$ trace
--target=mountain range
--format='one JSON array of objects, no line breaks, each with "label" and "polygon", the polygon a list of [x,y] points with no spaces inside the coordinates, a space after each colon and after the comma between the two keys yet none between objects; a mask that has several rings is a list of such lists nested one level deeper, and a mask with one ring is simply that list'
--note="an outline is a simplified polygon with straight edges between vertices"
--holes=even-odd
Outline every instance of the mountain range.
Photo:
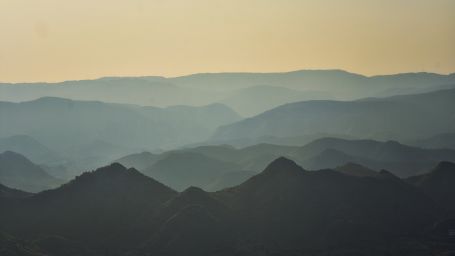
[{"label": "mountain range", "polygon": [[[430,255],[450,252],[454,245],[434,236],[431,240],[424,237],[433,236],[434,224],[454,217],[447,202],[438,199],[451,196],[448,187],[440,186],[446,182],[454,183],[455,164],[446,162],[438,165],[428,173],[428,177],[416,179],[425,181],[402,180],[387,171],[378,172],[375,176],[358,177],[332,170],[310,171],[305,170],[292,161],[285,158],[278,158],[268,165],[263,171],[237,186],[210,194],[193,186],[179,193],[131,168],[127,169],[119,164],[113,164],[82,175],[60,187],[22,198],[1,201],[0,224],[3,233],[0,242],[20,245],[29,251],[35,250],[43,255],[60,255],[62,248],[56,245],[68,245],[69,250],[64,255],[269,255],[328,255]],[[50,246],[46,241],[53,241]]]},{"label": "mountain range", "polygon": [[186,76],[169,78],[161,77],[108,77],[92,80],[68,81],[57,83],[0,83],[0,100],[17,102],[34,100],[38,98],[47,96],[68,98],[75,100],[95,100],[100,101],[163,107],[175,105],[186,105],[199,106],[219,102],[224,102],[244,116],[254,115],[282,104],[311,99],[328,99],[351,100],[359,98],[419,93],[450,88],[455,84],[455,74],[445,75],[429,73],[408,73],[368,77],[339,70],[302,70],[282,73],[216,73],[194,74]]},{"label": "mountain range", "polygon": [[347,165],[350,171],[370,174],[384,169],[400,177],[408,177],[421,174],[442,161],[455,161],[455,150],[447,149],[426,149],[405,145],[395,141],[349,140],[334,138],[323,138],[299,147],[268,144],[259,144],[238,149],[228,145],[221,145],[201,146],[152,154],[147,152],[125,156],[115,161],[127,166],[136,168],[143,173],[179,191],[191,186],[198,186],[209,191],[216,191],[230,186],[237,185],[264,169],[270,162],[279,157],[284,156],[295,161],[310,170],[341,168],[345,165],[351,163],[357,163],[365,167]]},{"label": "mountain range", "polygon": [[228,143],[244,139],[252,140],[270,136],[278,137],[316,136],[321,133],[326,136],[332,134],[355,138],[366,138],[380,140],[393,140],[404,141],[415,140],[440,134],[453,132],[455,128],[454,118],[455,114],[455,89],[444,90],[420,94],[397,96],[382,98],[370,98],[352,101],[328,101],[324,100],[306,101],[286,104],[249,118],[227,125],[220,127],[212,137],[212,143]]},{"label": "mountain range", "polygon": [[[175,106],[166,108],[144,107],[135,105],[113,104],[91,101],[76,101],[65,99],[48,97],[28,102],[15,103],[7,102],[0,102],[0,137],[9,138],[0,140],[0,147],[6,144],[10,146],[8,150],[20,150],[19,153],[26,154],[42,163],[43,157],[53,158],[51,152],[59,152],[58,156],[66,161],[70,169],[83,170],[97,167],[124,155],[142,150],[158,150],[162,148],[172,148],[207,139],[218,126],[236,121],[241,119],[236,113],[224,105],[216,104],[200,107]],[[37,140],[51,150],[34,150]],[[14,145],[6,140],[12,141],[11,137],[16,140]]]}]

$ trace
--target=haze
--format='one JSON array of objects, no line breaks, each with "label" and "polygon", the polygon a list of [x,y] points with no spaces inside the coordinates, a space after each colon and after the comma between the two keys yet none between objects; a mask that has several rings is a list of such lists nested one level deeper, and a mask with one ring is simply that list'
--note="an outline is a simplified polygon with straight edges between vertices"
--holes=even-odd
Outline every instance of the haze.
[{"label": "haze", "polygon": [[455,1],[444,0],[420,1],[361,1],[357,0],[335,1],[302,1],[292,0],[280,1],[258,0],[242,1],[238,0],[156,1],[123,0],[77,1],[45,0],[38,1],[16,0],[0,0],[0,78],[2,82],[55,81],[95,78],[105,76],[130,76],[153,75],[175,76],[200,72],[223,72],[228,71],[255,72],[286,71],[300,69],[315,69],[338,68],[367,75],[422,71],[449,73],[455,69]]}]

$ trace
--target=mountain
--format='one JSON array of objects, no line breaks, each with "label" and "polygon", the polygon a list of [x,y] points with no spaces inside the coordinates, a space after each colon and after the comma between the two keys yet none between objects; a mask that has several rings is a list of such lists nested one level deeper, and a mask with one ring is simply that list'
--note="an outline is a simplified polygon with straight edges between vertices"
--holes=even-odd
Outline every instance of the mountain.
[{"label": "mountain", "polygon": [[191,186],[196,186],[204,188],[220,176],[226,173],[241,170],[241,168],[235,164],[214,159],[198,153],[188,152],[169,152],[149,168],[143,171],[147,175],[171,187],[176,190],[181,191]]},{"label": "mountain", "polygon": [[[51,255],[126,255],[130,256],[163,255],[304,255],[310,254],[320,256],[329,254],[340,255],[433,255],[437,252],[445,253],[449,252],[448,246],[439,240],[430,240],[426,236],[432,229],[433,225],[445,217],[444,211],[418,186],[410,184],[383,170],[373,177],[369,176],[363,177],[348,175],[332,170],[306,171],[291,160],[281,157],[269,164],[263,171],[237,186],[212,193],[207,192],[195,187],[190,187],[179,193],[144,175],[133,169],[128,169],[116,163],[85,173],[61,187],[24,198],[19,198],[0,212],[0,225],[5,232],[23,240],[25,244],[33,240],[39,251]],[[435,167],[439,170],[447,169],[447,163]],[[69,249],[74,254],[66,253]]]},{"label": "mountain", "polygon": [[[234,210],[242,237],[249,237],[272,256],[273,252],[303,254],[312,250],[317,251],[327,247],[334,251],[350,250],[345,255],[362,254],[362,247],[371,248],[371,244],[379,245],[384,239],[392,241],[395,237],[422,231],[421,228],[431,224],[435,214],[432,201],[425,198],[421,192],[397,178],[358,177],[345,175],[332,170],[306,171],[288,159],[280,158],[273,162],[261,173],[238,186],[216,194],[225,201]],[[242,255],[253,253],[254,249],[246,246]]]},{"label": "mountain", "polygon": [[416,175],[425,172],[434,166],[439,162],[444,160],[455,161],[455,151],[446,149],[425,149],[404,145],[394,141],[381,142],[372,140],[348,140],[333,138],[323,138],[310,143],[293,152],[290,157],[309,169],[316,169],[331,168],[351,162],[358,163],[374,170],[386,169],[398,176],[405,177]]},{"label": "mountain", "polygon": [[202,146],[184,149],[186,151],[195,152],[220,160],[234,163],[242,168],[242,170],[248,170],[258,172],[262,171],[271,161],[281,156],[286,156],[298,149],[298,147],[277,145],[262,143],[241,148],[237,148],[227,145],[222,145]]},{"label": "mountain", "polygon": [[297,150],[300,147],[278,145],[263,143],[241,148],[237,148],[227,145],[214,145],[204,146],[188,147],[176,150],[166,151],[156,154],[146,152],[138,154],[131,154],[117,160],[115,161],[124,164],[127,166],[141,166],[140,170],[147,169],[144,167],[150,167],[157,162],[171,153],[195,153],[203,155],[212,159],[216,159],[224,162],[228,162],[237,165],[239,169],[258,172],[262,171],[271,161],[281,156],[286,156]]},{"label": "mountain", "polygon": [[[129,225],[137,218],[154,211],[160,205],[174,196],[176,192],[156,181],[145,176],[134,169],[127,169],[119,164],[115,163],[91,172],[87,172],[79,176],[70,182],[56,189],[44,191],[19,202],[16,208],[4,213],[0,213],[3,228],[9,233],[29,237],[43,234],[58,235],[74,241],[79,241],[96,248],[105,246],[108,241],[113,241],[118,236],[126,238]],[[8,223],[9,218],[22,220],[21,223]]]},{"label": "mountain", "polygon": [[329,99],[335,98],[328,93],[317,91],[300,91],[276,86],[258,85],[242,89],[237,90],[221,102],[232,108],[237,112],[245,116],[252,116],[286,103],[308,100]]},{"label": "mountain", "polygon": [[31,195],[30,193],[15,189],[10,188],[0,184],[0,198],[22,198]]},{"label": "mountain", "polygon": [[180,104],[193,105],[204,105],[212,103],[209,99],[215,95],[204,91],[184,88],[172,83],[163,77],[107,77],[103,78],[90,80],[67,81],[56,83],[32,83],[0,84],[0,100],[17,102],[34,100],[41,97],[52,97],[67,98],[75,100],[114,102],[126,104],[135,104],[157,106],[163,107]]},{"label": "mountain", "polygon": [[124,155],[146,149],[171,148],[198,141],[205,140],[218,126],[236,121],[240,119],[238,115],[226,106],[219,104],[197,107],[178,106],[166,108],[144,107],[135,105],[113,104],[90,101],[76,101],[65,99],[48,97],[28,102],[16,103],[0,102],[0,136],[5,137],[17,134],[24,134],[32,137],[42,142],[65,157],[69,162],[78,163],[82,170],[98,166],[103,162],[109,162]]},{"label": "mountain", "polygon": [[349,162],[341,166],[336,167],[335,170],[344,174],[353,176],[364,177],[374,177],[378,175],[378,172],[375,171],[364,166],[354,163]]},{"label": "mountain", "polygon": [[232,232],[230,211],[225,204],[210,194],[196,187],[189,187],[174,198],[165,203],[161,209],[160,216],[165,221],[158,231],[147,240],[139,251],[145,254],[152,252],[157,255],[212,255],[228,249],[232,246],[234,239]]},{"label": "mountain", "polygon": [[14,152],[6,151],[0,154],[0,183],[12,188],[18,189],[30,192],[36,192],[55,187],[62,183],[62,181],[49,175],[39,166],[35,164],[23,156]]},{"label": "mountain", "polygon": [[281,137],[308,136],[319,134],[339,134],[356,138],[368,138],[382,140],[397,140],[408,141],[443,133],[448,133],[455,130],[455,124],[453,120],[455,105],[455,89],[451,89],[427,93],[383,98],[373,98],[351,101],[308,101],[286,104],[265,112],[256,116],[242,120],[238,122],[218,128],[217,132],[212,136],[212,140],[227,143],[232,140],[251,139],[269,136]]},{"label": "mountain", "polygon": [[208,191],[214,191],[237,185],[264,169],[273,160],[281,156],[288,155],[299,147],[286,146],[267,144],[259,144],[252,146],[238,149],[231,146],[221,145],[203,146],[191,147],[157,153],[146,152],[128,155],[115,161],[120,163],[128,167],[133,167],[175,189],[180,191],[190,186],[198,186]]},{"label": "mountain", "polygon": [[3,233],[0,232],[0,255],[11,256],[46,256],[48,255],[42,253],[42,252],[37,246],[33,245],[30,243],[16,238],[10,235]]},{"label": "mountain", "polygon": [[164,107],[181,104],[195,106],[207,105],[218,102],[225,102],[244,116],[261,112],[274,107],[278,104],[290,103],[297,100],[316,99],[332,99],[334,95],[338,100],[349,100],[366,97],[390,96],[392,95],[418,93],[452,88],[455,83],[455,74],[445,75],[426,73],[408,73],[368,77],[339,70],[299,70],[290,72],[276,73],[207,73],[168,78],[162,77],[108,77],[91,80],[67,81],[56,83],[0,83],[0,100],[17,102],[34,100],[41,97],[58,97],[79,100],[99,101]]},{"label": "mountain", "polygon": [[55,152],[51,150],[46,146],[39,142],[35,139],[29,136],[25,135],[15,135],[10,137],[0,138],[0,152],[9,151],[16,152],[23,155],[32,161],[38,164],[53,163],[62,161],[61,157]]},{"label": "mountain", "polygon": [[453,199],[455,198],[455,163],[445,161],[440,163],[428,173],[419,176],[411,177],[407,180],[419,187],[442,207],[447,208],[451,211],[452,217],[455,217],[455,207],[453,203]]},{"label": "mountain", "polygon": [[443,75],[431,73],[407,73],[366,77],[366,76],[351,73],[341,70],[299,70],[290,72],[278,73],[210,73],[196,74],[169,79],[174,83],[187,88],[208,90],[214,88],[220,90],[226,90],[226,88],[233,88],[238,89],[261,85],[285,87],[291,89],[308,90],[328,92],[341,98],[350,99],[357,97],[374,96],[382,95],[387,96],[399,94],[404,94],[424,92],[431,90],[445,89],[449,86],[455,84],[455,74]]}]

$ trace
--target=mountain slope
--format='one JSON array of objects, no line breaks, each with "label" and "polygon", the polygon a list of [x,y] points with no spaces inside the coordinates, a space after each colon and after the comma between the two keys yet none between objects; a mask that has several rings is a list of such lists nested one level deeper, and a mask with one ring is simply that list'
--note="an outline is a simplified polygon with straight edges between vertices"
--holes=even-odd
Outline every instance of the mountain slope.
[{"label": "mountain slope", "polygon": [[254,237],[263,246],[272,250],[290,250],[298,248],[336,248],[345,244],[350,244],[353,251],[361,244],[372,243],[383,240],[384,236],[391,239],[405,232],[417,232],[418,229],[431,224],[435,213],[430,207],[434,206],[430,200],[426,199],[421,192],[396,178],[374,178],[370,177],[362,178],[345,175],[329,170],[310,172],[304,170],[293,162],[284,158],[280,158],[271,163],[262,173],[250,179],[239,186],[217,193],[235,210],[242,232],[246,237]]},{"label": "mountain slope", "polygon": [[63,182],[51,176],[42,169],[23,156],[14,152],[7,151],[0,154],[0,183],[1,183],[9,187],[31,192],[35,192],[56,187]]},{"label": "mountain slope", "polygon": [[[332,170],[306,171],[292,161],[282,157],[269,164],[261,173],[234,187],[212,193],[193,187],[178,193],[132,169],[127,169],[119,164],[113,164],[82,175],[64,186],[15,201],[8,207],[0,211],[0,225],[5,232],[32,241],[36,241],[40,248],[57,252],[73,246],[75,252],[92,252],[96,255],[106,254],[136,256],[153,255],[268,255],[328,255],[433,255],[437,252],[447,252],[446,245],[425,238],[425,232],[432,229],[434,223],[445,217],[444,212],[418,187],[403,181],[389,172],[382,171],[373,177],[361,177],[343,174]],[[445,163],[435,169],[442,170],[453,166]]]},{"label": "mountain slope", "polygon": [[[3,215],[0,221],[7,232],[24,236],[34,236],[40,233],[58,235],[74,241],[81,241],[97,248],[114,245],[109,243],[119,236],[124,238],[127,245],[127,238],[130,233],[126,233],[133,220],[155,210],[160,205],[174,196],[176,192],[156,181],[145,176],[134,169],[127,169],[119,164],[113,164],[93,171],[85,173],[68,183],[56,189],[42,192],[18,202],[17,207],[0,214]],[[9,219],[21,220],[21,223],[9,223]]]},{"label": "mountain slope", "polygon": [[[123,155],[145,149],[150,150],[164,148],[175,147],[204,140],[219,126],[239,120],[240,118],[236,113],[224,105],[216,104],[199,107],[179,106],[166,108],[144,107],[134,105],[114,104],[91,101],[76,101],[65,99],[47,97],[32,101],[18,103],[0,102],[0,137],[6,137],[21,133],[35,138],[59,153],[72,162],[81,163],[82,169],[93,168],[103,162],[109,162]],[[86,162],[93,162],[92,166],[82,164]],[[91,157],[96,159],[87,159]]]},{"label": "mountain slope", "polygon": [[420,188],[438,203],[442,207],[450,210],[453,218],[455,215],[455,205],[453,204],[453,200],[455,197],[455,163],[449,162],[441,162],[428,173],[420,176],[412,177],[408,179],[411,183],[413,183]]},{"label": "mountain slope", "polygon": [[1,184],[0,185],[0,198],[22,198],[28,196],[32,195],[31,194],[20,190],[10,188]]},{"label": "mountain slope", "polygon": [[[277,103],[283,104],[306,99],[331,99],[334,94],[339,100],[351,100],[356,98],[386,96],[401,94],[419,93],[443,89],[453,88],[455,84],[455,75],[444,75],[428,73],[409,73],[368,77],[339,70],[300,70],[291,72],[273,73],[228,73],[194,74],[186,76],[170,78],[160,77],[108,77],[91,80],[69,81],[54,83],[0,83],[0,100],[16,102],[34,100],[38,98],[47,96],[69,98],[75,100],[96,100],[129,104],[134,104],[164,107],[180,104],[198,106],[219,102],[226,102],[242,114],[251,114],[253,109],[257,113],[275,107]],[[244,97],[251,89],[247,88],[253,88],[252,97]],[[288,90],[295,90],[294,94],[290,94]],[[277,96],[274,100],[273,95]]]},{"label": "mountain slope", "polygon": [[327,134],[339,134],[356,138],[368,138],[386,140],[390,139],[409,140],[432,136],[438,134],[452,132],[455,128],[453,120],[455,105],[455,89],[429,93],[385,98],[377,98],[352,101],[309,101],[286,104],[265,112],[259,115],[226,126],[220,127],[212,137],[213,140],[228,142],[232,140],[239,140],[245,138],[258,138],[266,136],[286,137],[315,135],[320,133]]},{"label": "mountain slope", "polygon": [[276,86],[258,85],[238,90],[234,92],[224,100],[222,100],[222,103],[233,108],[236,112],[241,113],[245,116],[252,116],[286,103],[308,100],[329,99],[334,99],[329,93],[325,93],[318,91],[300,91]]}]

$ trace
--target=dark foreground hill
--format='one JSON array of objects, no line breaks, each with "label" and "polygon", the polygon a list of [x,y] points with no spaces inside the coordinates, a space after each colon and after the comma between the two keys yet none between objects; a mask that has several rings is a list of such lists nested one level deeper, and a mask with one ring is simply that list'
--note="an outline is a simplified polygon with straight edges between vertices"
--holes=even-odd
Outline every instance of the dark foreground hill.
[{"label": "dark foreground hill", "polygon": [[[433,192],[421,186],[406,182],[386,171],[382,171],[373,176],[359,177],[330,170],[306,171],[287,158],[278,158],[257,175],[238,186],[212,193],[193,187],[178,193],[133,169],[128,169],[116,163],[82,175],[62,187],[10,202],[0,213],[0,228],[7,233],[6,242],[19,238],[27,250],[31,248],[44,255],[62,255],[61,248],[71,248],[65,255],[234,255],[430,255],[449,252],[451,244],[431,237],[433,225],[453,216],[447,216],[447,203],[434,200]],[[443,169],[444,180],[454,185],[451,164],[443,163],[435,169]],[[446,186],[437,192],[437,196],[453,198]]]}]

